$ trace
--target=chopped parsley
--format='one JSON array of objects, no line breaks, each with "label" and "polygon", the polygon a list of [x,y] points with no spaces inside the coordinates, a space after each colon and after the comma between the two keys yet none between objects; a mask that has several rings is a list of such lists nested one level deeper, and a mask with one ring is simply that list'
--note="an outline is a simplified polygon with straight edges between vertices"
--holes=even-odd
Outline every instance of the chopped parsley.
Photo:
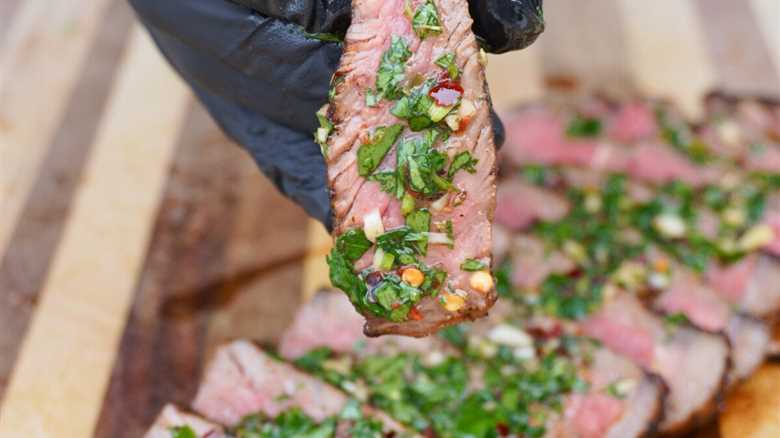
[{"label": "chopped parsley", "polygon": [[354,229],[351,229],[344,233],[336,239],[336,248],[348,261],[353,262],[359,259],[372,245],[371,241],[368,240],[363,229],[358,228]]},{"label": "chopped parsley", "polygon": [[416,34],[422,39],[432,35],[436,35],[441,33],[443,29],[440,21],[437,9],[432,0],[426,0],[417,9],[412,19],[412,26]]},{"label": "chopped parsley", "polygon": [[596,137],[600,135],[602,131],[602,123],[599,119],[586,117],[575,117],[570,122],[566,130],[566,134],[571,137]]},{"label": "chopped parsley", "polygon": [[667,143],[696,163],[703,164],[710,162],[713,158],[708,146],[700,139],[694,136],[693,132],[685,123],[676,121],[665,111],[660,108],[656,110],[656,119],[661,129],[662,136]]},{"label": "chopped parsley", "polygon": [[402,92],[400,86],[405,78],[405,65],[412,53],[409,49],[407,42],[402,38],[393,35],[389,48],[384,53],[380,63],[376,78],[376,83],[375,90],[366,90],[366,104],[369,106],[376,106],[382,99],[396,100],[402,97]]},{"label": "chopped parsley", "polygon": [[473,259],[466,259],[460,266],[461,270],[470,272],[483,270],[487,268],[487,265],[483,262],[479,260]]},{"label": "chopped parsley", "polygon": [[338,424],[341,420],[349,422],[350,432],[349,436],[359,438],[379,438],[383,436],[382,425],[378,420],[365,418],[356,403],[350,400],[345,406],[340,415],[330,417],[319,423],[307,415],[299,408],[292,408],[282,413],[272,420],[260,415],[251,415],[244,418],[238,426],[231,430],[231,436],[238,438],[286,438],[290,437],[303,438],[335,438]]},{"label": "chopped parsley", "polygon": [[177,426],[170,428],[171,438],[197,438],[197,436],[193,429],[187,425],[182,426]]},{"label": "chopped parsley", "polygon": [[403,129],[402,125],[397,124],[389,126],[377,128],[374,132],[370,141],[360,146],[357,153],[358,167],[359,174],[364,177],[370,175],[379,166],[386,155],[395,143]]},{"label": "chopped parsley", "polygon": [[475,166],[478,164],[478,160],[472,157],[469,151],[464,151],[459,153],[454,157],[447,173],[448,176],[451,180],[459,170],[464,170],[472,174],[476,172]]},{"label": "chopped parsley", "polygon": [[460,75],[460,71],[456,63],[456,58],[454,52],[448,52],[438,58],[435,62],[436,65],[446,70],[451,79],[456,80]]},{"label": "chopped parsley", "polygon": [[411,90],[409,94],[401,97],[395,104],[391,110],[391,112],[394,116],[407,121],[411,130],[417,132],[431,127],[434,123],[430,116],[431,109],[434,105],[434,100],[428,95],[435,84],[433,80],[428,80],[419,86]]},{"label": "chopped parsley", "polygon": [[603,284],[594,281],[587,277],[574,278],[557,274],[552,274],[545,279],[540,288],[540,303],[546,313],[560,318],[574,320],[582,319],[600,306],[601,302]]},{"label": "chopped parsley", "polygon": [[[545,417],[561,412],[565,394],[587,390],[587,385],[578,375],[574,360],[559,354],[545,354],[537,361],[528,362],[515,356],[509,348],[499,346],[495,356],[487,360],[471,350],[464,331],[459,327],[453,327],[442,332],[442,338],[449,342],[461,352],[457,354],[441,354],[440,360],[428,364],[420,354],[408,352],[393,354],[375,354],[349,362],[349,368],[335,371],[327,364],[337,359],[336,355],[325,356],[318,354],[316,361],[308,360],[306,370],[333,384],[346,388],[362,387],[367,393],[366,401],[418,433],[447,437],[463,436],[486,437],[497,436],[499,427],[519,436],[542,436],[545,431]],[[476,388],[469,378],[477,372],[484,377]]]}]

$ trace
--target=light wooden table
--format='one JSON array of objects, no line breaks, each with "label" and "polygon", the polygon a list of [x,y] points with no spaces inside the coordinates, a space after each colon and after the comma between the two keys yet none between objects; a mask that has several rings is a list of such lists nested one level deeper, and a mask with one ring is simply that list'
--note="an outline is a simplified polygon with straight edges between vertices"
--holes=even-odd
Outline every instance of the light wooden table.
[{"label": "light wooden table", "polygon": [[[281,333],[297,305],[327,281],[323,258],[330,241],[322,228],[273,191],[244,153],[228,143],[156,51],[123,2],[87,1],[4,0],[0,5],[0,375],[0,437],[138,437],[165,401],[188,403],[206,358],[215,345],[231,338],[246,336],[270,343]],[[780,94],[780,0],[547,0],[548,31],[530,51],[490,58],[489,81],[499,111],[554,92],[548,85],[564,82],[577,84],[576,93],[602,88],[614,93],[654,93],[677,99],[692,116],[698,114],[701,94],[715,86],[738,92]]]}]

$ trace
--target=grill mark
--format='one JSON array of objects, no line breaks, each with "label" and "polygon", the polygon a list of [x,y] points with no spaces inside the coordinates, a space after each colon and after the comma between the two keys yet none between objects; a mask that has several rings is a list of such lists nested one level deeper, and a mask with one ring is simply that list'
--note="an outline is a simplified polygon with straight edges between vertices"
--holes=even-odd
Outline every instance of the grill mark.
[{"label": "grill mark", "polygon": [[127,43],[133,16],[125,2],[114,7],[108,8],[89,51],[92,62],[86,63],[77,83],[68,99],[67,107],[79,110],[66,112],[51,142],[37,178],[21,212],[5,253],[0,261],[0,318],[3,328],[0,333],[0,400],[3,394],[22,341],[27,330],[47,273],[63,235],[71,204],[93,144],[102,113],[111,90],[111,86]]}]

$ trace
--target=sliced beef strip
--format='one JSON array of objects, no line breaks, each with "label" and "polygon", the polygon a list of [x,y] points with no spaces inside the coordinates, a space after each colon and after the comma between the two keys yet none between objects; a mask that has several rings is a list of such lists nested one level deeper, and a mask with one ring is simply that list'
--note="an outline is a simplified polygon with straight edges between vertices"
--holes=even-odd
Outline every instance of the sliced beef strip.
[{"label": "sliced beef strip", "polygon": [[[598,348],[593,356],[593,361],[584,373],[590,385],[589,392],[582,394],[574,394],[568,397],[565,403],[564,413],[547,434],[545,438],[636,438],[649,435],[654,432],[663,413],[663,404],[666,390],[661,380],[645,372],[641,368],[630,361],[611,352],[604,348]],[[620,385],[625,391],[621,399],[609,394],[609,385]]]},{"label": "sliced beef strip", "polygon": [[346,296],[338,291],[324,290],[318,293],[298,310],[292,324],[283,334],[279,344],[279,353],[284,359],[293,360],[316,348],[327,347],[338,353],[353,353],[361,355],[368,355],[380,352],[385,353],[396,351],[412,351],[422,353],[445,347],[435,337],[417,338],[390,335],[377,338],[368,338],[362,333],[363,320],[361,316],[351,311],[352,307]]},{"label": "sliced beef strip", "polygon": [[[381,57],[394,36],[404,38],[413,54],[406,64],[407,75],[438,73],[441,69],[433,64],[441,55],[450,52],[455,54],[455,62],[462,72],[459,79],[463,90],[463,99],[472,103],[475,108],[466,127],[452,133],[442,148],[451,157],[462,151],[469,151],[473,157],[479,160],[474,173],[458,172],[452,183],[466,198],[458,205],[433,213],[433,222],[453,221],[454,249],[432,244],[422,261],[429,266],[438,266],[449,273],[448,282],[453,290],[463,291],[466,296],[464,305],[458,311],[448,311],[433,296],[424,297],[416,307],[416,317],[403,322],[393,322],[365,311],[367,335],[397,334],[423,337],[444,326],[484,316],[497,298],[495,291],[478,292],[469,285],[469,274],[458,269],[465,259],[478,259],[490,264],[491,224],[495,202],[495,154],[489,112],[490,103],[478,46],[472,33],[467,0],[435,0],[443,31],[439,34],[420,40],[413,31],[402,0],[354,0],[351,25],[345,38],[345,49],[337,75],[338,81],[329,113],[335,128],[328,141],[327,164],[334,215],[334,234],[338,236],[350,229],[364,226],[364,216],[374,210],[379,210],[386,225],[404,220],[390,212],[400,212],[398,199],[381,191],[378,184],[359,176],[356,162],[357,150],[374,128],[404,122],[389,113],[393,103],[383,100],[373,107],[366,106],[365,91],[374,86]],[[396,145],[392,147],[380,169],[391,169],[395,162]],[[404,133],[403,138],[415,135]],[[412,2],[411,6],[416,7],[419,2]]]},{"label": "sliced beef strip", "polygon": [[712,266],[707,275],[709,283],[729,302],[741,311],[753,316],[766,319],[775,319],[780,309],[780,264],[775,257],[762,254],[751,254],[729,266],[723,267]]},{"label": "sliced beef strip", "polygon": [[532,224],[538,221],[554,221],[562,218],[569,212],[569,205],[565,198],[549,190],[529,184],[518,178],[511,178],[501,182],[498,187],[497,204],[495,214],[496,223],[515,231],[526,229]]},{"label": "sliced beef strip", "polygon": [[189,426],[196,435],[197,438],[228,438],[221,426],[210,422],[193,414],[187,413],[181,410],[174,405],[168,404],[163,409],[153,424],[143,437],[148,438],[172,438],[171,428]]},{"label": "sliced beef strip", "polygon": [[[347,396],[335,388],[325,383],[265,354],[250,342],[239,340],[220,347],[208,367],[203,381],[192,404],[194,410],[211,420],[231,427],[237,425],[244,416],[260,413],[272,418],[293,407],[297,407],[314,420],[321,421],[340,413],[347,401]],[[366,413],[380,419],[390,431],[402,432],[403,428],[383,414],[371,411]]]},{"label": "sliced beef strip", "polygon": [[[571,393],[564,398],[564,409],[561,415],[552,416],[547,423],[546,438],[632,438],[650,436],[657,428],[662,415],[667,390],[663,381],[631,361],[602,347],[594,346],[591,361],[581,367],[579,376],[591,385],[584,394]],[[471,337],[493,338],[492,329],[503,325],[518,328],[537,337],[545,337],[544,333],[564,333],[560,330],[565,323],[549,317],[540,317],[518,320],[514,317],[513,305],[502,299],[493,309],[489,317],[471,324],[467,330]],[[626,389],[625,399],[619,399],[609,395],[608,386],[619,383]]]},{"label": "sliced beef strip", "polygon": [[732,346],[732,368],[729,378],[729,383],[733,384],[750,376],[763,362],[769,352],[771,339],[769,324],[765,322],[749,316],[733,314],[726,329],[726,333]]},{"label": "sliced beef strip", "polygon": [[702,422],[712,413],[723,390],[730,367],[731,357],[728,343],[724,336],[706,333],[683,325],[669,331],[658,317],[647,311],[637,298],[627,293],[620,293],[604,304],[601,309],[582,324],[584,333],[599,340],[608,348],[630,359],[648,371],[659,375],[668,386],[669,390],[663,421],[660,426],[660,431],[666,433],[681,433]]}]

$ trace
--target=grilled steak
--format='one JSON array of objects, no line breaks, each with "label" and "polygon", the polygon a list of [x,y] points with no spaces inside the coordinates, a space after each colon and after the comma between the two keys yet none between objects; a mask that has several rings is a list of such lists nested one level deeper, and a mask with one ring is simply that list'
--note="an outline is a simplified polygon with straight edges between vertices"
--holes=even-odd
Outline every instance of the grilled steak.
[{"label": "grilled steak", "polygon": [[[248,341],[236,341],[220,348],[210,364],[192,405],[195,410],[209,419],[228,426],[236,426],[245,416],[259,413],[270,418],[274,418],[292,408],[297,408],[317,422],[321,422],[340,413],[347,403],[347,396],[335,388],[315,378],[300,372],[290,365],[269,357]],[[370,415],[381,420],[388,430],[400,432],[404,430],[393,421],[379,413],[365,412]]]},{"label": "grilled steak", "polygon": [[770,331],[767,323],[748,316],[738,315],[732,315],[726,333],[732,346],[732,369],[728,379],[730,384],[746,378],[752,374],[762,363],[769,352],[770,344]]},{"label": "grilled steak", "polygon": [[153,424],[144,436],[147,438],[172,438],[172,429],[188,427],[194,433],[196,438],[229,438],[223,431],[222,427],[212,423],[195,415],[184,412],[173,405],[168,404],[163,409]]},{"label": "grilled steak", "polygon": [[467,0],[423,0],[405,1],[354,0],[351,26],[346,35],[344,56],[334,77],[331,104],[319,114],[322,126],[317,135],[326,158],[334,216],[335,247],[329,258],[332,283],[346,293],[357,310],[366,317],[365,334],[372,336],[391,334],[426,336],[444,326],[484,316],[497,298],[490,273],[491,222],[495,200],[493,135],[489,112],[490,104],[483,72],[484,58],[472,33]]},{"label": "grilled steak", "polygon": [[610,349],[629,358],[639,365],[663,378],[669,389],[664,418],[660,428],[660,432],[671,433],[682,432],[700,423],[712,413],[724,387],[730,366],[730,354],[728,342],[723,336],[705,333],[682,325],[670,329],[665,327],[661,320],[647,311],[636,298],[626,293],[619,293],[583,324],[584,333],[600,340]]},{"label": "grilled steak", "polygon": [[663,405],[666,390],[661,380],[645,372],[627,359],[618,356],[606,349],[600,348],[593,355],[593,362],[587,370],[590,389],[587,393],[571,395],[567,401],[563,419],[545,436],[565,438],[571,437],[584,438],[618,438],[641,437],[651,434],[655,429],[663,414]]},{"label": "grilled steak", "polygon": [[322,290],[298,310],[292,324],[284,333],[279,344],[279,354],[286,359],[293,360],[316,348],[326,347],[337,353],[358,353],[366,355],[378,352],[407,351],[424,352],[444,347],[436,338],[414,338],[390,335],[377,338],[366,338],[362,331],[363,321],[361,316],[351,311],[351,304],[343,294],[336,291]]}]

